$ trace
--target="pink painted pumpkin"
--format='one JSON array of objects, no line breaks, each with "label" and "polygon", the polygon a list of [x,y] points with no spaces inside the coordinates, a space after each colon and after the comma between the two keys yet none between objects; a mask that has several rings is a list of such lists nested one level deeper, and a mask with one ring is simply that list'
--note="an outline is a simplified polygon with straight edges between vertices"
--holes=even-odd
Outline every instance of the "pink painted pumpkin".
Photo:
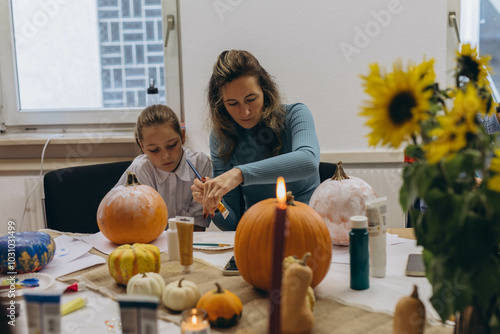
[{"label": "pink painted pumpkin", "polygon": [[323,219],[329,231],[333,244],[346,246],[349,245],[349,233],[350,229],[349,218],[356,215],[366,215],[365,202],[378,196],[368,183],[361,179],[356,177],[348,177],[345,173],[342,167],[342,162],[338,162],[337,169],[332,178],[326,180],[320,184],[311,197],[309,205],[318,212]]}]

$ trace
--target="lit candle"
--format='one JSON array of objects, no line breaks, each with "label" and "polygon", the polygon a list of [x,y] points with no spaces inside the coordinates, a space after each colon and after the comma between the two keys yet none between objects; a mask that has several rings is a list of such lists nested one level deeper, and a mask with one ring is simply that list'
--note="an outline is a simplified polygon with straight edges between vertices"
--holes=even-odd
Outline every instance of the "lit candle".
[{"label": "lit candle", "polygon": [[279,177],[277,181],[277,203],[274,227],[272,264],[271,287],[269,295],[270,301],[270,318],[269,333],[276,334],[281,333],[280,315],[281,301],[282,266],[285,238],[285,228],[286,210],[287,206],[286,201],[286,191],[285,182],[283,177]]},{"label": "lit candle", "polygon": [[207,312],[202,309],[193,308],[183,311],[181,314],[181,334],[210,334],[210,326],[208,320]]}]

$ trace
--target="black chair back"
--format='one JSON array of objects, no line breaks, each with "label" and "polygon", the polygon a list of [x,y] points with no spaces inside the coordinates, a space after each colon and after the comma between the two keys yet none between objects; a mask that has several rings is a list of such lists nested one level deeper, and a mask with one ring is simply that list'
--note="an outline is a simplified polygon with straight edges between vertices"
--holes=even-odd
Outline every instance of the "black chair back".
[{"label": "black chair back", "polygon": [[45,194],[44,205],[46,227],[52,229],[67,232],[94,233],[99,231],[96,218],[97,210],[102,199],[113,187],[131,163],[131,161],[63,168],[49,172],[44,176],[44,190]]},{"label": "black chair back", "polygon": [[330,178],[334,175],[337,168],[337,164],[325,162],[320,162],[319,166],[320,182],[322,182]]}]

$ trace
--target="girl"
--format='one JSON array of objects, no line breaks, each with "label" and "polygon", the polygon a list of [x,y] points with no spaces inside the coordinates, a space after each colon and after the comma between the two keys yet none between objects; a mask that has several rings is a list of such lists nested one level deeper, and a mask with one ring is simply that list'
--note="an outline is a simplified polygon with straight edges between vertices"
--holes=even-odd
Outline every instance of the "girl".
[{"label": "girl", "polygon": [[[320,182],[318,169],[320,154],[313,118],[308,108],[302,104],[282,105],[276,83],[253,55],[246,51],[233,50],[222,52],[215,64],[208,88],[208,96],[212,131],[210,137],[210,148],[215,178],[206,180],[205,184],[195,179],[192,189],[195,200],[204,204],[204,213],[214,215],[213,221],[222,230],[235,230],[241,216],[248,208],[259,201],[276,196],[276,181],[278,176],[283,176],[287,184],[287,190],[291,190],[297,201],[308,203],[312,194]],[[225,221],[219,212],[215,214],[216,205],[223,197],[223,203],[229,211],[229,215]]]},{"label": "girl", "polygon": [[184,148],[185,135],[180,126],[178,118],[171,108],[164,105],[152,105],[142,111],[137,121],[135,133],[136,141],[142,153],[132,163],[122,176],[115,187],[126,183],[128,170],[134,172],[137,176],[139,182],[150,186],[160,193],[167,206],[169,218],[177,216],[189,216],[195,218],[195,231],[204,230],[209,224],[209,220],[203,217],[203,206],[193,200],[190,188],[196,176],[185,161],[188,159],[202,175],[211,175],[211,163],[208,157],[203,153]]}]

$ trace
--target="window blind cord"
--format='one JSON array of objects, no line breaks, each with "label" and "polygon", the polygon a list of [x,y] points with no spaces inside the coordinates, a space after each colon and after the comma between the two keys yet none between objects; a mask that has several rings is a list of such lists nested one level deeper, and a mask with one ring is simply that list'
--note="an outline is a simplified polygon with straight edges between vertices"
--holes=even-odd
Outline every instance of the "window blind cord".
[{"label": "window blind cord", "polygon": [[37,187],[38,187],[41,182],[43,175],[43,164],[45,152],[47,147],[51,140],[55,138],[64,136],[64,134],[55,134],[48,138],[43,148],[41,158],[41,162],[40,173],[38,179],[36,183],[33,187],[26,199],[26,200],[21,220],[18,231],[21,232],[23,223],[27,209],[29,201],[29,200]]}]

